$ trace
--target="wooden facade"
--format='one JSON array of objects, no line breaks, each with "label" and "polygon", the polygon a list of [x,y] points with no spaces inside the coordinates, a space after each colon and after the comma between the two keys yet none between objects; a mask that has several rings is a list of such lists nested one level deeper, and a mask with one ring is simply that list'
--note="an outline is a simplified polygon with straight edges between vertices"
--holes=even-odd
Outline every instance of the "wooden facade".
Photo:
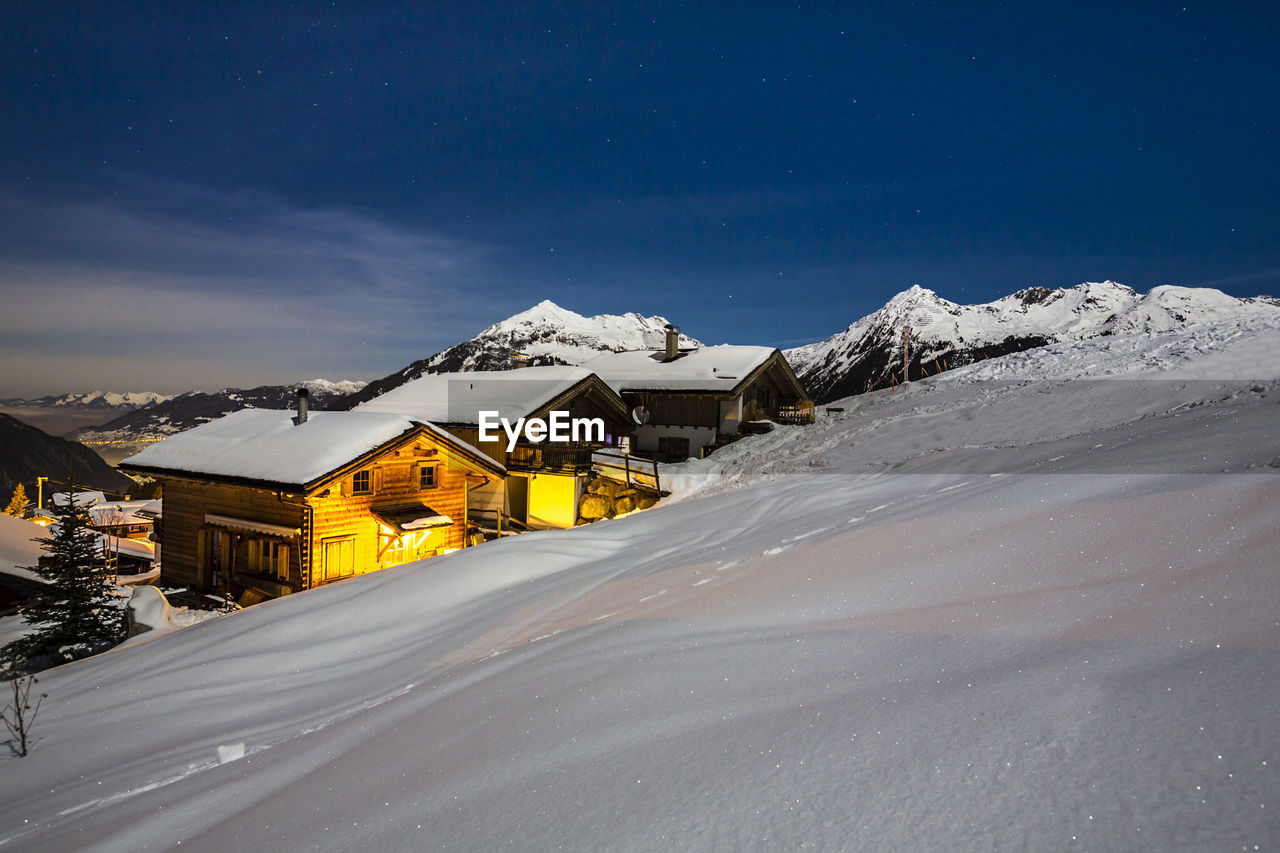
[{"label": "wooden facade", "polygon": [[419,426],[315,481],[303,484],[286,484],[125,465],[163,482],[164,508],[160,537],[164,551],[162,577],[165,583],[227,593],[252,603],[468,546],[468,502],[472,488],[503,478],[505,471],[490,460]]},{"label": "wooden facade", "polygon": [[522,435],[514,448],[508,451],[508,437],[500,431],[498,440],[480,441],[478,425],[471,423],[438,424],[441,428],[476,448],[507,469],[508,476],[501,486],[490,486],[477,492],[477,510],[500,527],[513,521],[523,528],[560,528],[573,526],[578,520],[578,505],[591,469],[591,452],[607,447],[616,447],[633,434],[635,426],[622,399],[598,377],[590,375],[523,416],[529,419],[548,419],[553,411],[567,412],[570,418],[598,418],[604,422],[604,438],[565,443],[531,442]]},{"label": "wooden facade", "polygon": [[[522,436],[513,451],[507,452],[508,438],[499,430],[499,439],[485,442],[480,442],[478,425],[474,422],[436,424],[463,441],[484,452],[487,456],[511,470],[542,470],[547,464],[535,460],[552,458],[559,451],[578,451],[616,445],[619,438],[631,435],[635,426],[623,401],[608,385],[594,375],[586,378],[524,415],[528,419],[547,419],[552,411],[566,411],[571,418],[600,418],[605,424],[606,441],[586,441],[575,443],[532,443]],[[537,451],[552,451],[543,455]]]}]

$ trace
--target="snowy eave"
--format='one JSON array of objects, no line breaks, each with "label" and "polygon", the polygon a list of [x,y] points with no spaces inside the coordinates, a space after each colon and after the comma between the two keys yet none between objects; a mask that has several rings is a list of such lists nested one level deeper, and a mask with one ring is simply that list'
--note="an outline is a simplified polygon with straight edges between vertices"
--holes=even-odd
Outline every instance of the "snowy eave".
[{"label": "snowy eave", "polygon": [[262,522],[255,520],[207,513],[204,518],[206,524],[251,532],[283,537],[296,537],[300,535],[300,528]]},{"label": "snowy eave", "polygon": [[453,523],[451,518],[437,512],[427,505],[414,505],[405,507],[385,508],[374,508],[370,513],[383,524],[399,535],[407,531],[422,530],[448,526]]},{"label": "snowy eave", "polygon": [[155,545],[149,542],[125,538],[113,539],[107,542],[106,547],[109,552],[131,556],[151,561],[155,560]]}]

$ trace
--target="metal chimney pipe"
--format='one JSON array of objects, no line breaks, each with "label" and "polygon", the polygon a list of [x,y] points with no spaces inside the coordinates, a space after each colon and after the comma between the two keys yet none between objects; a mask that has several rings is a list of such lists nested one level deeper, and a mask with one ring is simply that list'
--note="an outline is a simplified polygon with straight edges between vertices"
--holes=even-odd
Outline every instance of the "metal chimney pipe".
[{"label": "metal chimney pipe", "polygon": [[309,390],[304,387],[296,388],[297,414],[295,422],[298,425],[304,424],[308,420],[309,400]]},{"label": "metal chimney pipe", "polygon": [[679,338],[678,327],[668,323],[664,326],[665,332],[665,354],[664,361],[670,361],[676,358],[679,353]]}]

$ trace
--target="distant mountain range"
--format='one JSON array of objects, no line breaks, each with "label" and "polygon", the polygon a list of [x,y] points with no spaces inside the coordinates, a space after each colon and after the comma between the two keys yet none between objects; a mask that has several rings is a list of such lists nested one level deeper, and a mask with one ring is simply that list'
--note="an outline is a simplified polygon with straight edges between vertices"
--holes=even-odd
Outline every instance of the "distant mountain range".
[{"label": "distant mountain range", "polygon": [[1280,313],[1280,300],[1267,296],[1239,299],[1210,288],[1158,287],[1143,295],[1112,281],[1086,283],[1067,289],[1029,288],[986,304],[962,305],[945,300],[932,291],[916,286],[893,297],[885,306],[824,341],[784,351],[811,396],[820,404],[902,380],[902,328],[909,326],[912,343],[908,372],[911,379],[984,359],[1067,340],[1165,331],[1207,322],[1220,322],[1268,312]]},{"label": "distant mountain range", "polygon": [[[508,369],[513,350],[526,355],[531,365],[564,364],[577,365],[603,352],[612,352],[664,346],[666,319],[660,316],[645,317],[636,313],[586,317],[546,300],[483,330],[476,337],[414,362],[394,373],[370,383],[354,394],[332,404],[333,408],[349,408],[423,375],[447,372]],[[682,334],[679,341],[682,347],[702,346],[699,341]]]},{"label": "distant mountain range", "polygon": [[[1107,335],[1155,332],[1279,311],[1280,300],[1267,296],[1239,299],[1208,288],[1158,287],[1145,294],[1109,280],[1056,290],[1036,286],[985,304],[959,305],[917,286],[896,295],[885,306],[823,341],[784,351],[814,400],[822,403],[902,380],[902,326],[909,326],[912,340],[909,378],[1051,343]],[[313,409],[346,409],[427,373],[507,369],[513,350],[525,354],[531,364],[579,364],[602,352],[662,347],[666,318],[635,314],[583,316],[547,300],[481,331],[473,338],[431,355],[373,382],[313,380],[294,384],[176,395],[95,393],[19,401],[31,405],[108,407],[118,399],[121,414],[99,426],[80,430],[75,437],[92,444],[122,449],[161,438],[243,408],[290,408],[298,385],[309,387]],[[681,334],[681,347],[702,346],[697,340]]]},{"label": "distant mountain range", "polygon": [[79,394],[50,395],[33,399],[12,398],[8,399],[0,399],[0,406],[11,407],[46,407],[96,409],[135,409],[167,401],[174,396],[150,392],[128,392],[124,393],[93,391]]},{"label": "distant mountain range", "polygon": [[334,382],[322,379],[315,379],[287,385],[270,385],[247,389],[224,389],[214,393],[190,392],[174,396],[148,406],[128,411],[98,426],[80,430],[77,435],[80,440],[97,444],[126,444],[156,440],[245,408],[291,408],[295,402],[296,389],[303,386],[309,389],[311,407],[322,410],[329,401],[354,393],[364,386],[363,382],[350,380]]},{"label": "distant mountain range", "polygon": [[[0,496],[6,503],[16,485],[22,482],[30,500],[34,502],[37,496],[36,481],[38,477],[48,477],[58,482],[58,490],[65,490],[64,482],[69,473],[78,485],[111,492],[127,493],[136,487],[134,481],[112,468],[92,449],[76,442],[53,436],[0,412]],[[51,488],[45,487],[46,497]]]}]

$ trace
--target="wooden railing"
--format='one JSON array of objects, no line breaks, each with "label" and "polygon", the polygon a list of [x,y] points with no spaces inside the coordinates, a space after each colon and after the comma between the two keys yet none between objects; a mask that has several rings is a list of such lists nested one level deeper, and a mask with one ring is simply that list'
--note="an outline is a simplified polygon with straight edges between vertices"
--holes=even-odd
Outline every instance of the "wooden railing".
[{"label": "wooden railing", "polygon": [[537,446],[524,444],[519,444],[508,454],[506,466],[509,470],[524,471],[545,471],[565,473],[575,472],[585,472],[591,468],[591,455],[597,448],[588,446],[560,445]]},{"label": "wooden railing", "polygon": [[657,465],[655,461],[611,449],[603,449],[591,455],[592,469],[597,473],[632,486],[637,486],[661,493],[661,488]]},{"label": "wooden railing", "polygon": [[811,424],[815,422],[815,413],[813,404],[809,402],[801,404],[786,406],[780,406],[777,415],[772,419],[779,424],[800,425]]}]

